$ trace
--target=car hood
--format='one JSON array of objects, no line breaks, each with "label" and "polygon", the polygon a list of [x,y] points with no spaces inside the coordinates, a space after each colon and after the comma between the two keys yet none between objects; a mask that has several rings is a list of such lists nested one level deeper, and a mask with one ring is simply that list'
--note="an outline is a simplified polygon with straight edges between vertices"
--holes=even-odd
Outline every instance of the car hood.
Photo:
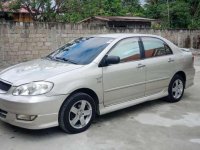
[{"label": "car hood", "polygon": [[31,82],[34,81],[38,81],[45,80],[49,78],[65,72],[72,71],[72,70],[77,69],[83,66],[84,65],[78,65],[66,63],[55,61],[50,60],[46,59],[38,59],[36,60],[30,61],[19,64],[8,68],[0,72],[0,79],[10,82],[15,85],[18,85]]}]

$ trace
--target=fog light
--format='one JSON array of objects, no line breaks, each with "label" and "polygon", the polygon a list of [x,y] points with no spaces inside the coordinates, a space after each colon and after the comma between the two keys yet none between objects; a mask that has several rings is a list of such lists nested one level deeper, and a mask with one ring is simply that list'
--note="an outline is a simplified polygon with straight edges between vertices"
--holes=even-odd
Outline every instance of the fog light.
[{"label": "fog light", "polygon": [[25,115],[17,114],[16,116],[17,120],[31,121],[35,120],[37,117],[36,115]]}]

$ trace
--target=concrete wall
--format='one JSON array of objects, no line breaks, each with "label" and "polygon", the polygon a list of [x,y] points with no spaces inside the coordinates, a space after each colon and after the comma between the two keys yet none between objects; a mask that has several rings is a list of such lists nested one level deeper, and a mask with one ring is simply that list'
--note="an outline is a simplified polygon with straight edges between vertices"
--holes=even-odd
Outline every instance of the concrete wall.
[{"label": "concrete wall", "polygon": [[19,23],[7,22],[5,23],[0,23],[0,67],[4,67],[21,62],[41,57],[46,55],[65,43],[75,38],[83,36],[92,34],[109,33],[137,33],[154,34],[162,36],[172,41],[176,44],[181,47],[186,47],[198,49],[200,48],[200,30],[164,30],[142,29],[124,29],[116,28],[112,29],[97,27],[93,28],[80,25],[69,24],[55,23]]}]

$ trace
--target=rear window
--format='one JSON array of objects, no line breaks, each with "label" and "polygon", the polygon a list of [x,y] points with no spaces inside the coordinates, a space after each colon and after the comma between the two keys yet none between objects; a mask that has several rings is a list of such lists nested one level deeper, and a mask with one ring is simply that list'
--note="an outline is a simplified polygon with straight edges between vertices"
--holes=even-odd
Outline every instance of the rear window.
[{"label": "rear window", "polygon": [[145,57],[148,58],[162,56],[172,54],[172,52],[168,45],[161,40],[156,38],[147,37],[143,37],[142,39],[144,47],[145,53]]}]

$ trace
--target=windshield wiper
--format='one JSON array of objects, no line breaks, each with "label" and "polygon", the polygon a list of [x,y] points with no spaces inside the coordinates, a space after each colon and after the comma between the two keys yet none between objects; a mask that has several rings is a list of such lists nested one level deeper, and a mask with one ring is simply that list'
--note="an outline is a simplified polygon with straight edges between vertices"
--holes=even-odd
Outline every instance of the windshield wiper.
[{"label": "windshield wiper", "polygon": [[53,58],[55,57],[49,56],[48,56],[44,57],[44,58],[55,61],[59,61],[60,60]]},{"label": "windshield wiper", "polygon": [[76,64],[78,63],[72,60],[60,57],[56,57],[57,60],[61,60],[67,62],[74,64]]},{"label": "windshield wiper", "polygon": [[45,58],[52,60],[55,60],[52,56],[48,55],[48,56],[42,58],[46,59]]}]

